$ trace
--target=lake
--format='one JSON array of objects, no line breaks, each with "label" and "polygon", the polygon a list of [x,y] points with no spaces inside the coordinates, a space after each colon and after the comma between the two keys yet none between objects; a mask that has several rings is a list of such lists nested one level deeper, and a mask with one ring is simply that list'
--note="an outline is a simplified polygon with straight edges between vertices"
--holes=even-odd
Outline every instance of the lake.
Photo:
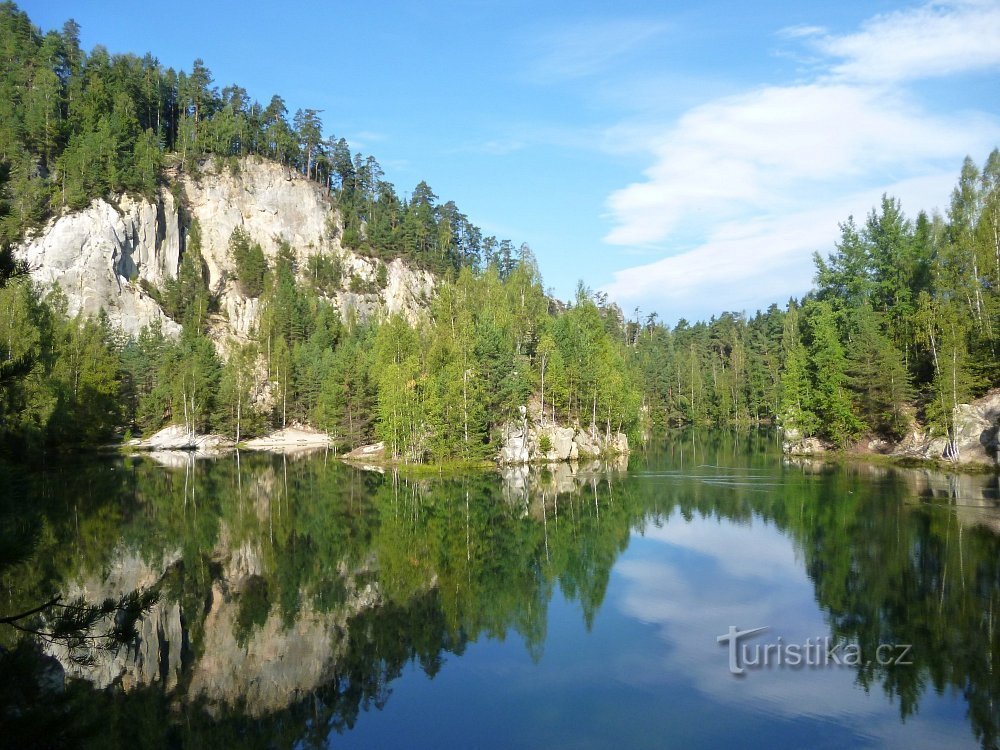
[{"label": "lake", "polygon": [[[5,573],[9,611],[57,590],[98,599],[141,586],[158,586],[162,597],[143,623],[137,645],[78,664],[56,646],[50,649],[81,682],[71,685],[68,719],[94,747],[541,747],[995,747],[1000,735],[1000,675],[992,667],[1000,652],[1000,498],[996,476],[951,476],[928,470],[784,461],[774,434],[679,433],[617,465],[579,464],[451,476],[386,474],[345,465],[326,453],[295,457],[243,453],[210,460],[180,454],[79,461],[6,485],[7,505],[27,495],[38,533],[34,557]],[[763,630],[731,639],[729,630]]]}]

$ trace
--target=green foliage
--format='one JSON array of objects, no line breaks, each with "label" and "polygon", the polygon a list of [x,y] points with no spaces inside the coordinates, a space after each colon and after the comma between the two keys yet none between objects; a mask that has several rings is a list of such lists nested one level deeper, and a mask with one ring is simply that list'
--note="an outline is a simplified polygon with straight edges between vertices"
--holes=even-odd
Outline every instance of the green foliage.
[{"label": "green foliage", "polygon": [[242,227],[237,227],[233,232],[230,239],[229,252],[235,266],[235,277],[243,294],[249,297],[259,297],[264,289],[264,281],[267,270],[267,262],[262,248],[259,243],[253,241]]},{"label": "green foliage", "polygon": [[862,425],[854,414],[849,395],[846,389],[847,377],[847,363],[833,310],[827,302],[817,301],[809,304],[805,309],[805,317],[810,333],[809,355],[813,385],[812,400],[813,409],[819,419],[821,435],[830,439],[837,444],[844,444],[861,432]]},{"label": "green foliage", "polygon": [[306,275],[309,281],[318,292],[327,296],[331,296],[340,290],[343,276],[342,261],[338,255],[319,253],[309,256],[307,262]]},{"label": "green foliage", "polygon": [[850,337],[851,345],[848,357],[848,382],[852,391],[860,420],[877,433],[893,438],[900,438],[910,425],[902,408],[913,398],[910,377],[901,354],[883,332],[876,313],[866,304],[855,310],[851,316],[852,333]]},{"label": "green foliage", "polygon": [[6,313],[0,317],[0,404],[0,446],[17,455],[47,446],[95,446],[110,439],[120,419],[119,395],[121,390],[120,366],[113,335],[104,316],[94,320],[65,317],[65,299],[57,289],[47,301],[38,301],[29,280],[19,279],[0,288],[0,308]]}]

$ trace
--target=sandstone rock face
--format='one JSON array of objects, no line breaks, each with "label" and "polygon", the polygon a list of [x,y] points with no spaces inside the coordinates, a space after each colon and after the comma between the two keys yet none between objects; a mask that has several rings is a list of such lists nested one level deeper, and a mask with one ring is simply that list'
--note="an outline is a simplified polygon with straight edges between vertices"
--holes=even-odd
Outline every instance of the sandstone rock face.
[{"label": "sandstone rock face", "polygon": [[959,404],[953,411],[955,433],[953,442],[944,437],[930,437],[917,429],[908,435],[895,448],[892,455],[930,459],[940,459],[965,464],[980,464],[994,467],[1000,465],[1000,456],[998,452],[998,433],[1000,429],[1000,388],[969,404]]},{"label": "sandstone rock face", "polygon": [[599,430],[592,433],[588,430],[551,424],[532,424],[523,416],[519,421],[507,423],[501,427],[501,446],[497,459],[499,463],[506,465],[525,464],[535,462],[558,462],[605,456],[629,455],[628,437],[623,433],[613,433],[609,436]]},{"label": "sandstone rock face", "polygon": [[198,221],[201,228],[202,253],[209,271],[209,285],[214,290],[221,290],[225,275],[233,269],[229,257],[229,242],[234,229],[241,228],[261,246],[268,260],[274,260],[282,241],[287,242],[295,252],[301,268],[309,256],[319,252],[341,252],[339,240],[335,237],[338,227],[336,215],[321,186],[276,163],[250,157],[239,161],[236,171],[208,162],[202,173],[194,178],[185,175],[180,181],[191,216]]},{"label": "sandstone rock face", "polygon": [[[66,296],[69,314],[95,315],[104,308],[113,324],[131,335],[157,320],[169,336],[179,334],[180,327],[165,315],[158,304],[142,287],[142,282],[161,289],[165,281],[175,277],[187,242],[185,216],[198,221],[201,229],[201,252],[208,271],[210,291],[217,297],[225,322],[224,329],[213,332],[222,353],[226,352],[225,337],[245,338],[251,334],[261,313],[259,299],[245,297],[233,282],[233,265],[229,255],[229,240],[235,228],[243,228],[272,262],[284,241],[294,250],[301,275],[305,275],[308,257],[321,253],[337,256],[343,269],[343,288],[332,293],[331,301],[346,319],[350,314],[360,319],[399,313],[412,323],[424,314],[435,285],[432,273],[410,267],[398,259],[389,263],[359,255],[341,247],[341,218],[322,187],[279,164],[248,156],[233,171],[208,161],[198,175],[174,175],[171,185],[161,188],[154,201],[123,196],[112,202],[99,198],[84,210],[55,217],[37,234],[16,248],[16,253],[28,263],[33,279],[46,289],[58,284]],[[380,290],[380,274],[386,283]]]},{"label": "sandstone rock face", "polygon": [[172,196],[165,191],[156,205],[124,197],[116,207],[101,199],[96,200],[85,210],[55,218],[36,236],[18,248],[18,254],[27,262],[33,279],[47,289],[57,283],[66,295],[69,315],[95,315],[103,308],[113,324],[132,335],[144,326],[158,319],[167,334],[179,332],[179,326],[164,315],[158,304],[139,285],[140,279],[155,285],[175,276],[180,256],[180,218]]}]

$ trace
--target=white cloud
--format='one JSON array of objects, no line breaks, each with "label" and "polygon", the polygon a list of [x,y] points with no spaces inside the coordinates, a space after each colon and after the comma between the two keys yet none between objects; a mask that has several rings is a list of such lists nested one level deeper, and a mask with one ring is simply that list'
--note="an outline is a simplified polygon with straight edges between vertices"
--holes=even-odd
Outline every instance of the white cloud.
[{"label": "white cloud", "polygon": [[929,159],[950,159],[963,153],[980,121],[954,118],[929,117],[897,94],[884,89],[824,83],[787,87],[769,87],[703,105],[687,112],[673,128],[647,145],[657,160],[646,172],[647,179],[611,194],[608,204],[618,224],[605,239],[612,244],[647,244],[662,240],[685,221],[702,222],[736,216],[766,208],[774,210],[804,201],[803,190],[816,195],[830,189],[836,181],[861,177],[882,169],[903,167]]},{"label": "white cloud", "polygon": [[628,310],[636,303],[647,310],[657,309],[668,323],[680,317],[701,318],[727,310],[754,312],[767,306],[771,302],[784,303],[790,295],[799,297],[809,289],[814,272],[811,253],[818,251],[825,255],[839,236],[839,224],[860,207],[875,206],[883,192],[898,197],[904,206],[934,207],[954,181],[953,169],[939,172],[822,201],[811,207],[723,222],[710,232],[704,241],[690,250],[650,263],[616,272],[612,283],[604,289]]},{"label": "white cloud", "polygon": [[813,25],[796,25],[779,30],[778,35],[785,38],[794,39],[821,36],[826,34],[826,29],[822,27]]},{"label": "white cloud", "polygon": [[891,81],[944,76],[967,71],[981,70],[1000,65],[1000,4],[994,0],[926,4],[919,8],[877,16],[866,23],[858,33],[837,37],[825,37],[816,42],[821,51],[843,60],[832,69],[835,76],[864,81]]},{"label": "white cloud", "polygon": [[[938,206],[945,200],[965,154],[986,154],[1000,138],[1000,120],[984,113],[934,114],[901,82],[910,79],[1000,66],[1000,3],[928,5],[871,19],[855,34],[833,37],[817,27],[798,26],[779,33],[818,49],[828,57],[811,80],[787,86],[765,86],[696,106],[674,121],[655,130],[620,125],[614,132],[635,138],[621,150],[643,150],[654,159],[641,180],[610,194],[606,204],[614,225],[604,239],[609,244],[673,252],[670,258],[617,272],[607,290],[618,302],[691,317],[710,310],[752,308],[807,290],[811,275],[810,252],[829,248],[837,234],[837,224],[849,214],[866,212],[884,190],[900,198],[908,212]],[[909,187],[910,197],[894,191],[898,186]]]}]

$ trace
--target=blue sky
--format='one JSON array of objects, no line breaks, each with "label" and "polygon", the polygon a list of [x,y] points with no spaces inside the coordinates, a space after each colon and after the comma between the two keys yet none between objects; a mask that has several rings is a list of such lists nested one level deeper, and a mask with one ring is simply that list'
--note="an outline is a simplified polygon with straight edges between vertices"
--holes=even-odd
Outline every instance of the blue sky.
[{"label": "blue sky", "polygon": [[425,178],[442,201],[451,199],[487,233],[532,245],[548,288],[567,299],[578,279],[605,291],[627,311],[657,312],[666,321],[704,318],[724,310],[755,310],[808,290],[812,276],[811,253],[831,250],[842,219],[864,216],[885,191],[899,198],[910,217],[921,209],[945,211],[965,154],[981,165],[1000,137],[1000,0],[974,0],[921,4],[882,1],[829,3],[745,2],[470,2],[296,3],[174,2],[150,4],[46,0],[20,3],[39,27],[56,29],[70,16],[81,24],[84,47],[104,44],[111,52],[152,52],[163,64],[188,70],[196,57],[204,58],[219,87],[236,81],[262,102],[280,92],[290,108],[321,108],[325,129],[378,159],[401,195]]}]

